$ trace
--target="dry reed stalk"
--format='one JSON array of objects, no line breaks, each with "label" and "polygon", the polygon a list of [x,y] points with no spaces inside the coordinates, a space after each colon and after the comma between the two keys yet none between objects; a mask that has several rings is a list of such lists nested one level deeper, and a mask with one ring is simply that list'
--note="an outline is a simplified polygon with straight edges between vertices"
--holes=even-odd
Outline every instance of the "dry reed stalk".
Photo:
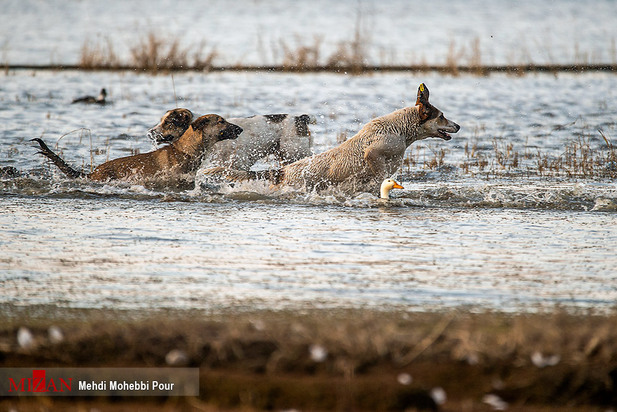
[{"label": "dry reed stalk", "polygon": [[572,178],[612,178],[617,177],[617,153],[607,136],[603,136],[607,145],[606,149],[592,147],[589,136],[581,135],[575,140],[566,144],[562,153],[558,155],[551,155],[538,149],[534,154],[526,147],[522,155],[517,151],[511,142],[500,143],[497,139],[493,140],[493,152],[478,150],[475,142],[471,148],[468,143],[464,147],[465,160],[458,165],[463,173],[472,173],[483,172],[494,175],[525,172],[542,176],[564,176]]},{"label": "dry reed stalk", "polygon": [[[556,64],[550,52],[550,47],[536,43],[536,48],[544,49],[549,64],[537,65],[532,58],[532,54],[523,40],[519,45],[520,50],[509,53],[509,65],[485,65],[479,37],[472,39],[469,45],[459,47],[454,40],[451,41],[443,65],[430,65],[421,59],[420,64],[398,65],[386,64],[385,59],[394,60],[395,51],[390,50],[387,55],[383,48],[376,53],[372,50],[371,33],[363,19],[363,13],[359,10],[351,39],[339,42],[337,49],[323,60],[321,51],[322,37],[315,37],[312,44],[307,44],[297,35],[295,48],[282,40],[272,43],[272,52],[275,61],[278,61],[278,49],[283,48],[283,56],[280,64],[265,68],[269,70],[294,71],[327,71],[357,74],[377,70],[398,70],[437,71],[457,76],[462,72],[484,76],[492,72],[501,72],[516,76],[520,76],[532,71],[550,72],[569,71],[613,71],[617,62],[617,47],[613,38],[607,54],[611,63],[601,64],[603,56],[597,52],[588,52],[580,49],[578,44],[573,45],[573,64]],[[173,39],[151,32],[129,45],[131,58],[129,62],[120,61],[109,38],[94,42],[86,40],[82,47],[79,63],[81,69],[118,69],[135,68],[156,72],[160,70],[259,70],[264,68],[259,66],[244,66],[240,60],[235,65],[215,66],[214,61],[221,57],[215,46],[206,50],[206,42],[202,41],[197,47],[182,47],[179,39]],[[376,54],[381,56],[381,63],[374,66],[368,66],[369,57]],[[258,48],[263,60],[266,61],[266,51],[258,35]],[[7,41],[1,48],[6,49]],[[6,71],[11,67],[6,63]]]},{"label": "dry reed stalk", "polygon": [[120,66],[120,61],[114,50],[113,44],[107,36],[102,42],[94,42],[89,40],[85,40],[81,48],[80,55],[79,65],[81,69],[90,70],[100,68],[116,68]]},{"label": "dry reed stalk", "polygon": [[455,41],[451,40],[446,57],[444,66],[448,71],[451,75],[455,76],[459,75],[459,60],[463,57],[464,53],[464,49],[459,49],[457,50]]},{"label": "dry reed stalk", "polygon": [[206,40],[202,40],[197,47],[193,55],[193,63],[192,67],[197,70],[210,70],[214,66],[214,62],[220,55],[216,47],[208,47]]},{"label": "dry reed stalk", "polygon": [[284,70],[297,71],[305,71],[317,68],[320,64],[320,51],[323,38],[320,36],[315,36],[312,45],[306,45],[301,42],[300,38],[296,36],[296,47],[292,49],[283,39],[279,42],[283,52],[283,56],[282,65]]},{"label": "dry reed stalk", "polygon": [[182,47],[179,39],[167,40],[152,32],[144,39],[140,39],[135,45],[130,48],[132,58],[134,66],[138,68],[156,73],[160,70],[176,70],[181,69],[208,70],[212,68],[215,60],[219,57],[219,53],[215,47],[208,48],[205,40],[201,41],[194,51],[190,46]]},{"label": "dry reed stalk", "polygon": [[362,11],[359,9],[357,13],[353,36],[351,40],[340,42],[336,51],[329,56],[326,61],[326,67],[330,69],[343,69],[354,74],[361,73],[367,65],[368,58],[371,45],[370,31],[364,27]]}]

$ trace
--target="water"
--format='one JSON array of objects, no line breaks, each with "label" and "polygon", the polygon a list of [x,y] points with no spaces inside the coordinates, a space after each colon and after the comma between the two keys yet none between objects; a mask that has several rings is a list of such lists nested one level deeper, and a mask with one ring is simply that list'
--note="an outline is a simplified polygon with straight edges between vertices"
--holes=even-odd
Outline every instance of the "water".
[{"label": "water", "polygon": [[354,208],[335,205],[234,201],[168,202],[100,197],[96,199],[43,197],[39,198],[5,197],[3,202],[3,229],[2,301],[18,305],[49,304],[64,306],[127,309],[167,308],[216,310],[340,308],[361,307],[427,310],[466,306],[480,309],[531,310],[556,306],[569,307],[612,308],[617,297],[614,249],[606,246],[616,241],[616,214],[527,210],[391,207]]},{"label": "water", "polygon": [[[185,74],[174,77],[180,105],[201,113],[214,111],[227,115],[278,112],[311,113],[319,119],[312,127],[318,152],[335,145],[337,133],[353,131],[374,116],[413,102],[412,93],[421,80],[428,84],[433,102],[463,127],[450,143],[437,140],[412,145],[414,150],[429,153],[445,147],[447,168],[416,175],[426,169],[420,164],[398,176],[406,188],[386,205],[370,193],[347,198],[337,193],[276,193],[265,185],[249,184],[215,193],[199,188],[189,191],[165,191],[128,184],[107,184],[67,180],[38,155],[27,139],[43,135],[52,144],[69,131],[88,126],[90,133],[71,133],[59,140],[58,147],[73,164],[90,164],[90,141],[101,153],[94,156],[94,164],[126,154],[130,149],[151,150],[145,132],[166,109],[176,106],[169,77],[116,73],[42,72],[10,71],[1,87],[3,148],[0,152],[1,165],[14,165],[25,175],[2,180],[0,223],[2,303],[21,305],[46,304],[74,307],[235,309],[337,307],[364,307],[433,310],[456,307],[516,311],[556,307],[612,309],[616,300],[617,186],[612,180],[552,178],[522,175],[489,177],[468,175],[458,166],[466,143],[474,141],[491,151],[492,139],[513,142],[516,148],[535,147],[549,153],[559,153],[567,141],[589,133],[591,145],[600,149],[603,143],[593,130],[601,126],[608,136],[615,136],[615,76],[609,74],[509,77],[442,77],[435,75],[388,74],[367,76],[260,74]],[[107,85],[114,103],[104,107],[73,106],[67,103],[85,89],[93,90]]]},{"label": "water", "polygon": [[538,2],[533,0],[511,1],[506,0],[434,1],[429,5],[422,1],[396,0],[385,2],[377,0],[345,0],[334,2],[326,0],[301,0],[291,4],[285,0],[239,0],[231,8],[226,0],[217,0],[202,4],[187,0],[86,1],[64,0],[4,0],[0,20],[0,56],[3,62],[33,64],[77,64],[84,43],[104,46],[110,42],[116,55],[124,61],[130,58],[130,50],[152,32],[163,38],[178,41],[180,46],[197,50],[200,43],[206,41],[206,50],[217,49],[219,64],[279,64],[284,58],[284,47],[314,46],[317,38],[322,63],[337,50],[341,42],[353,41],[358,28],[367,64],[444,64],[448,55],[458,56],[461,64],[469,63],[476,45],[481,62],[487,64],[613,63],[617,61],[615,16],[617,5],[613,0],[573,0]]},{"label": "water", "polygon": [[[240,310],[268,309],[353,308],[362,307],[424,311],[460,308],[522,312],[557,308],[613,311],[617,300],[617,184],[613,178],[538,174],[536,153],[557,159],[571,143],[582,142],[598,153],[606,153],[606,143],[598,131],[617,142],[617,77],[613,73],[468,76],[453,77],[436,74],[391,73],[357,76],[331,74],[235,73],[189,73],[154,76],[129,72],[21,71],[0,74],[0,167],[12,166],[22,173],[18,178],[0,177],[0,304],[23,306],[39,304],[78,308]],[[389,202],[380,202],[372,192],[349,197],[333,191],[323,193],[275,192],[266,185],[253,183],[219,189],[167,190],[124,183],[99,183],[68,180],[38,154],[29,139],[41,136],[73,165],[86,168],[120,156],[153,150],[145,134],[167,109],[182,105],[198,113],[217,113],[227,117],[271,113],[313,114],[318,122],[311,126],[317,153],[332,147],[341,135],[351,136],[370,119],[414,103],[419,82],[428,84],[432,103],[463,128],[451,141],[432,140],[414,144],[408,153],[412,161],[395,176],[406,186]],[[439,64],[452,38],[463,45],[480,36],[486,63],[518,60],[515,46],[523,38],[546,38],[552,43],[529,53],[537,63],[544,49],[554,61],[573,61],[573,46],[609,61],[615,3],[609,1],[548,3],[518,2],[516,8],[505,3],[447,3],[457,12],[441,17],[442,6],[423,10],[425,36],[417,36],[416,2],[360,3],[313,7],[298,1],[299,10],[272,2],[248,1],[232,9],[212,3],[223,16],[213,24],[188,25],[186,37],[213,36],[229,61],[277,62],[254,43],[268,44],[298,31],[306,39],[319,32],[329,33],[323,47],[333,47],[352,33],[358,6],[373,25],[373,50],[391,50],[395,58],[423,57]],[[2,17],[3,58],[12,63],[76,62],[84,37],[125,39],[165,22],[173,35],[194,16],[184,12],[170,17],[163,0],[137,14],[141,2],[107,2],[104,11],[98,2],[8,2]],[[72,98],[97,92],[105,86],[113,103],[103,107],[70,105]],[[519,165],[503,168],[495,161],[495,147],[503,151],[509,143],[521,156]],[[471,148],[488,160],[485,171],[464,169]],[[429,168],[430,160],[444,149],[443,167]],[[242,31],[217,30],[235,22]],[[409,49],[409,39],[417,39],[419,52]],[[32,19],[44,12],[49,17],[34,25]],[[392,19],[410,24],[384,24]],[[93,24],[95,15],[106,29]]]}]

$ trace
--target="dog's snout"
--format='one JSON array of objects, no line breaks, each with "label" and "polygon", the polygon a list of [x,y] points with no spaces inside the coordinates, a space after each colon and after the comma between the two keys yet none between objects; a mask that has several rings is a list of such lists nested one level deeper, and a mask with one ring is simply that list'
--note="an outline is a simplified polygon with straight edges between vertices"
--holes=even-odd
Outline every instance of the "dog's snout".
[{"label": "dog's snout", "polygon": [[162,133],[155,128],[153,128],[148,131],[147,135],[155,144],[159,144],[168,142],[168,141]]},{"label": "dog's snout", "polygon": [[460,130],[460,126],[458,124],[454,123],[453,124],[455,129],[455,133],[459,131]]},{"label": "dog's snout", "polygon": [[229,123],[227,127],[225,129],[221,130],[219,140],[234,139],[235,139],[242,133],[243,129],[240,127],[234,124]]}]

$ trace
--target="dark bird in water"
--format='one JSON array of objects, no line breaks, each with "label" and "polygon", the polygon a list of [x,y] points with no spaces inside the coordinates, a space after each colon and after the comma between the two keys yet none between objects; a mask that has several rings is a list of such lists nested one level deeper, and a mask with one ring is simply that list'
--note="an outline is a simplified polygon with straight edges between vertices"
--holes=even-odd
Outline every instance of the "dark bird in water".
[{"label": "dark bird in water", "polygon": [[86,96],[74,99],[71,104],[79,103],[90,104],[97,104],[102,105],[106,104],[106,100],[107,93],[105,88],[103,88],[97,97],[91,96]]},{"label": "dark bird in water", "polygon": [[17,169],[15,167],[9,166],[3,166],[1,167],[0,168],[0,178],[15,178],[21,176],[21,172]]}]

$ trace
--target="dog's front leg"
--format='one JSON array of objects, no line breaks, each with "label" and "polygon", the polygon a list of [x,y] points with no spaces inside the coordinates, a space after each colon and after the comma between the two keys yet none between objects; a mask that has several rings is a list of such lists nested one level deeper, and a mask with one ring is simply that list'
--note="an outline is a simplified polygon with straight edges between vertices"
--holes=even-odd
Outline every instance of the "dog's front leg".
[{"label": "dog's front leg", "polygon": [[368,170],[374,178],[381,179],[385,178],[387,176],[385,156],[381,147],[372,145],[365,150],[364,157],[365,164],[367,165]]}]

